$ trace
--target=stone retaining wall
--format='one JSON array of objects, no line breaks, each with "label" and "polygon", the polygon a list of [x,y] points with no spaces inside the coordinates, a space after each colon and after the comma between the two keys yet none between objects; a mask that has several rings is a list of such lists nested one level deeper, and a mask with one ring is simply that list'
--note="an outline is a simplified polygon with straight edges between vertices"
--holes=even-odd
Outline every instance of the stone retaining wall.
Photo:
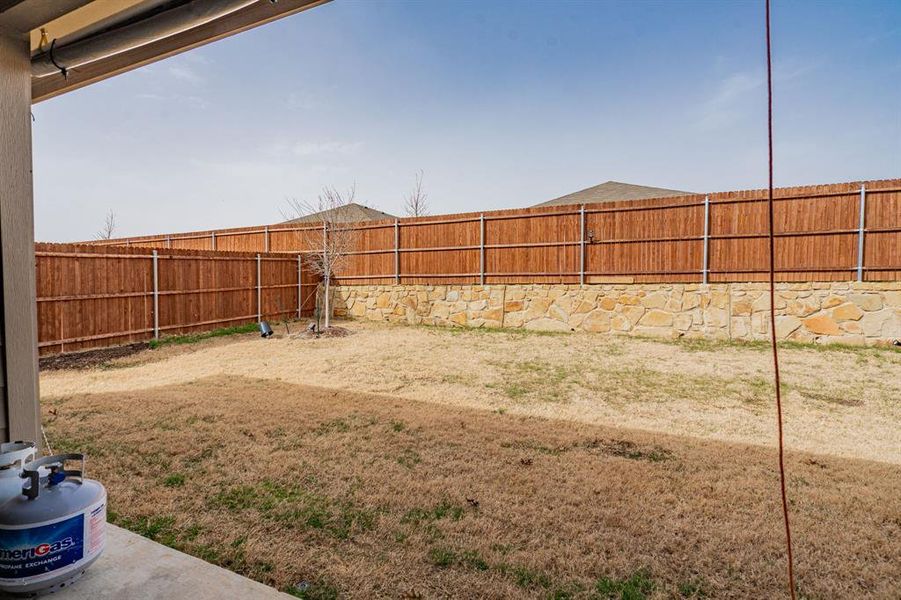
[{"label": "stone retaining wall", "polygon": [[[731,283],[727,284],[619,284],[578,286],[568,285],[453,285],[341,286],[336,289],[336,315],[370,320],[444,326],[505,327],[552,331],[581,331],[619,334],[742,340],[768,339],[769,331],[769,298],[766,283]],[[817,282],[778,284],[776,298],[778,338],[806,342],[858,344],[885,344],[901,338],[901,282]]]}]

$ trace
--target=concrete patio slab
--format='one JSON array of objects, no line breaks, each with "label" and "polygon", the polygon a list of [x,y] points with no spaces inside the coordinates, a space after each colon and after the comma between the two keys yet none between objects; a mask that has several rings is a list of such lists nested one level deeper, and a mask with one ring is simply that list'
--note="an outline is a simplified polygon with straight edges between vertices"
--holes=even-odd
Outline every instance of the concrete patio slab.
[{"label": "concrete patio slab", "polygon": [[277,590],[196,558],[172,549],[115,526],[108,525],[106,550],[99,560],[71,587],[49,597],[62,600],[208,600],[230,598],[241,599],[286,600],[292,597]]}]

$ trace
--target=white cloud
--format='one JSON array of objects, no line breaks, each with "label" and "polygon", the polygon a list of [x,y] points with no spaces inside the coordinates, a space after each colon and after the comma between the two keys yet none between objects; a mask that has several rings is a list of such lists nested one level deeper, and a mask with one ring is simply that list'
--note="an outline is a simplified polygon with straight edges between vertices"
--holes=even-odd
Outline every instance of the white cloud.
[{"label": "white cloud", "polygon": [[205,79],[194,69],[186,65],[171,65],[168,70],[169,74],[176,79],[193,84],[201,84]]},{"label": "white cloud", "polygon": [[735,73],[720,81],[716,87],[709,100],[702,104],[698,126],[706,130],[723,128],[733,125],[746,113],[751,100],[760,95],[760,91],[765,85],[765,77],[760,70]]},{"label": "white cloud", "polygon": [[[764,100],[766,91],[766,73],[763,68],[733,72],[717,82],[708,100],[702,103],[697,125],[704,130],[720,129],[733,126],[744,118],[752,115],[752,111],[756,111]],[[815,69],[816,65],[795,60],[787,60],[773,66],[774,85],[781,85],[789,83],[802,77]]]}]

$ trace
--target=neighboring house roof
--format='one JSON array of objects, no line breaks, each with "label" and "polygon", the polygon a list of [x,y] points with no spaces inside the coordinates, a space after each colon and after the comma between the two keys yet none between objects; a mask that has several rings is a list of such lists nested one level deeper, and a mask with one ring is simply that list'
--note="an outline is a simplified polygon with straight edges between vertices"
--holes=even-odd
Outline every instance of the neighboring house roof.
[{"label": "neighboring house roof", "polygon": [[378,210],[355,203],[351,203],[341,207],[311,214],[285,221],[285,223],[314,222],[319,222],[326,220],[333,222],[352,222],[369,221],[385,219],[392,219],[396,218],[395,216]]},{"label": "neighboring house roof", "polygon": [[692,192],[644,186],[612,181],[607,182],[534,205],[536,207],[562,205],[600,203],[621,200],[630,200],[692,195]]}]

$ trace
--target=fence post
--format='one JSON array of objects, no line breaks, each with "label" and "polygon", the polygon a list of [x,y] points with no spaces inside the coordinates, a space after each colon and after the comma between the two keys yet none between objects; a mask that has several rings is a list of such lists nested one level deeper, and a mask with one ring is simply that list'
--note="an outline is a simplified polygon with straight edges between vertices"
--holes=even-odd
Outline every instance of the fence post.
[{"label": "fence post", "polygon": [[860,192],[859,211],[858,249],[857,274],[857,282],[863,281],[864,258],[865,228],[866,196],[866,191],[865,184],[861,184]]},{"label": "fence post", "polygon": [[154,249],[152,252],[152,268],[153,290],[153,329],[154,339],[159,339],[159,298],[158,255],[158,251]]},{"label": "fence post", "polygon": [[266,253],[270,252],[270,236],[269,227],[267,224],[264,228],[264,249]]},{"label": "fence post", "polygon": [[479,218],[480,228],[480,285],[484,285],[485,281],[485,220],[484,213],[481,213]]},{"label": "fence post", "polygon": [[171,237],[172,236],[168,235],[166,237],[166,247],[171,249]]},{"label": "fence post", "polygon": [[302,295],[302,255],[298,253],[297,258],[298,295],[297,312],[298,319],[302,318],[302,302],[303,304]]},{"label": "fence post", "polygon": [[586,224],[585,219],[585,205],[583,204],[580,208],[580,242],[579,246],[580,250],[580,278],[579,280],[580,286],[584,286],[585,282],[585,252],[586,232],[585,228]]},{"label": "fence post", "polygon": [[257,252],[256,259],[256,267],[257,275],[256,279],[257,289],[257,317],[258,323],[262,321],[261,290],[261,255]]},{"label": "fence post", "polygon": [[704,205],[703,246],[702,284],[708,284],[709,259],[709,210],[710,206],[709,199],[709,195],[705,195]]},{"label": "fence post", "polygon": [[395,219],[394,226],[394,255],[395,281],[395,285],[398,285],[400,281],[400,273],[399,250],[399,223],[398,219]]},{"label": "fence post", "polygon": [[211,232],[211,247],[212,251],[217,249],[216,236],[215,231]]}]

